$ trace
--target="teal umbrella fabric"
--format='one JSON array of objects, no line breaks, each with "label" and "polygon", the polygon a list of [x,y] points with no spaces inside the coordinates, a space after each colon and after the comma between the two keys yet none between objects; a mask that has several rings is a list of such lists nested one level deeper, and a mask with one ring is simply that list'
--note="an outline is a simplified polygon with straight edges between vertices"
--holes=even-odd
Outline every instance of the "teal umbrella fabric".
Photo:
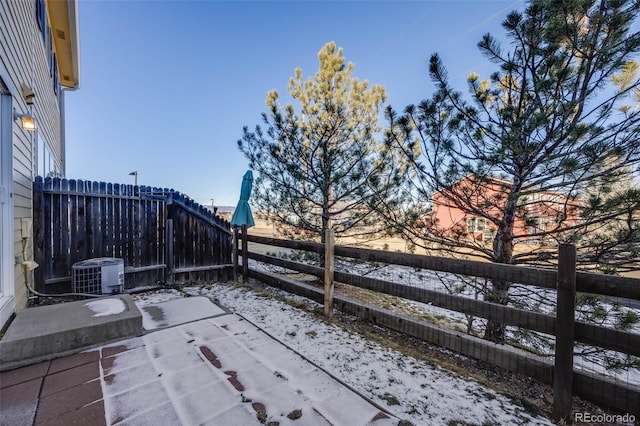
[{"label": "teal umbrella fabric", "polygon": [[248,228],[255,225],[252,213],[248,201],[249,200],[253,184],[253,176],[252,171],[248,170],[243,177],[240,195],[240,199],[237,205],[231,220],[231,227],[240,227],[245,224]]}]

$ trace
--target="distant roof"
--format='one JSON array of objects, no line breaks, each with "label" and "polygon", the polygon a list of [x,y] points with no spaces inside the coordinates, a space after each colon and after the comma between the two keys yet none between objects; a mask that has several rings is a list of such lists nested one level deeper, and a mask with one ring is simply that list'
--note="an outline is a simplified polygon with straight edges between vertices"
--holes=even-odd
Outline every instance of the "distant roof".
[{"label": "distant roof", "polygon": [[[235,206],[214,206],[217,208],[217,212],[219,213],[226,212],[232,212],[235,210]],[[202,206],[210,210],[210,211],[214,211],[213,210],[212,206],[208,205],[206,205]]]}]

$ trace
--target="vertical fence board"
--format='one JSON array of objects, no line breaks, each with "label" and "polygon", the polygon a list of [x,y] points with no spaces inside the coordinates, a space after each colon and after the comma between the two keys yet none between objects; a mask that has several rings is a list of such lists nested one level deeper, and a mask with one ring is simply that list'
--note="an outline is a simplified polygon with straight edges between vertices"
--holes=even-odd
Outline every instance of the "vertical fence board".
[{"label": "vertical fence board", "polygon": [[64,222],[64,218],[69,217],[69,247],[68,252],[70,257],[65,264],[72,264],[76,261],[86,259],[86,255],[83,251],[85,247],[87,237],[84,223],[85,207],[83,201],[85,200],[80,195],[83,191],[84,182],[80,180],[70,180],[67,188],[68,208],[68,217],[66,213],[61,213],[62,222]]},{"label": "vertical fence board", "polygon": [[105,190],[105,215],[104,246],[104,252],[109,257],[115,257],[114,254],[114,208],[113,187],[113,183],[107,183]]},{"label": "vertical fence board", "polygon": [[[194,253],[194,248],[196,240],[195,235],[195,223],[196,221],[194,217],[186,214],[186,211],[184,215],[187,227],[186,231],[185,248],[185,266],[192,266],[195,264]],[[192,204],[190,200],[186,200],[186,207],[190,209],[192,208]]]},{"label": "vertical fence board", "polygon": [[167,259],[167,270],[169,274],[167,278],[169,283],[173,283],[174,281],[173,271],[175,266],[174,263],[174,241],[175,241],[173,232],[173,219],[167,219],[167,249],[166,253]]},{"label": "vertical fence board", "polygon": [[92,257],[96,257],[103,252],[102,247],[102,229],[101,222],[104,215],[101,207],[100,182],[94,181],[91,188],[91,202],[94,215],[91,216],[91,220],[93,229],[93,234]]},{"label": "vertical fence board", "polygon": [[[93,249],[95,242],[95,229],[93,228],[94,222],[93,197],[84,196],[83,199],[85,209],[84,212],[84,216],[85,236],[86,234],[84,257],[87,258],[94,258]],[[92,186],[92,181],[85,181],[83,187],[83,191],[88,194],[91,192]]]},{"label": "vertical fence board", "polygon": [[123,229],[122,224],[123,220],[122,213],[122,201],[120,197],[121,193],[121,184],[114,184],[113,190],[114,192],[113,207],[114,211],[113,220],[113,243],[114,245],[113,256],[117,258],[123,258],[124,251],[123,236]]},{"label": "vertical fence board", "polygon": [[125,185],[125,194],[127,197],[123,201],[125,205],[124,208],[125,216],[123,225],[126,230],[125,233],[125,245],[126,249],[125,260],[125,265],[130,266],[135,266],[134,261],[134,255],[136,247],[136,243],[134,235],[134,224],[135,218],[132,201],[129,197],[131,197],[133,193],[133,185]]},{"label": "vertical fence board", "polygon": [[[53,214],[57,214],[64,219],[54,223],[52,227],[53,233],[52,233],[54,249],[52,255],[53,259],[52,272],[57,275],[66,273],[65,266],[70,262],[69,241],[69,237],[74,230],[69,228],[69,224],[66,218],[68,217],[69,207],[65,197],[62,195],[57,195],[54,199],[52,204]],[[69,181],[56,178],[53,181],[53,189],[60,191],[68,191],[70,188]]]},{"label": "vertical fence board", "polygon": [[[44,211],[41,213],[44,218],[44,236],[43,240],[45,245],[42,248],[42,259],[44,263],[39,266],[43,269],[42,283],[43,289],[44,292],[44,281],[46,277],[53,276],[53,255],[52,251],[54,246],[53,241],[53,222],[52,217],[53,207],[52,203],[53,201],[51,196],[45,197],[43,193],[43,197],[42,207]],[[51,179],[45,179],[43,185],[43,190],[52,190],[52,184]],[[34,233],[38,232],[34,227]],[[45,249],[49,247],[49,251]]]},{"label": "vertical fence board", "polygon": [[233,250],[233,278],[236,283],[238,280],[238,275],[239,271],[238,267],[239,263],[239,247],[238,249],[239,233],[238,228],[236,225],[233,229],[234,234],[233,245],[234,243]]},{"label": "vertical fence board", "polygon": [[107,253],[106,247],[107,223],[107,214],[106,210],[107,206],[106,189],[106,183],[101,181],[98,185],[97,193],[98,193],[98,207],[100,214],[98,220],[98,224],[99,230],[97,240],[97,253]]},{"label": "vertical fence board", "polygon": [[83,180],[78,180],[76,188],[77,193],[76,197],[77,213],[77,230],[75,231],[77,236],[76,242],[75,253],[72,257],[72,262],[76,259],[80,260],[89,258],[89,254],[87,251],[88,241],[89,235],[87,227],[86,199],[84,195],[84,188],[85,184]]}]

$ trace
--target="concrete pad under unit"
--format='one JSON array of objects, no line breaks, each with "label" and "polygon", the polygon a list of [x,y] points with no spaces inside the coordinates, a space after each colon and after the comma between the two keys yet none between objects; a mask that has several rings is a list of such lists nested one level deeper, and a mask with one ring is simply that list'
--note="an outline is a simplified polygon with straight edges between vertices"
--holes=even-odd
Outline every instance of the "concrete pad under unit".
[{"label": "concrete pad under unit", "polygon": [[107,297],[32,308],[27,309],[18,313],[0,342],[0,371],[7,370],[26,365],[71,354],[90,347],[143,334],[142,317],[131,296],[125,294]]}]

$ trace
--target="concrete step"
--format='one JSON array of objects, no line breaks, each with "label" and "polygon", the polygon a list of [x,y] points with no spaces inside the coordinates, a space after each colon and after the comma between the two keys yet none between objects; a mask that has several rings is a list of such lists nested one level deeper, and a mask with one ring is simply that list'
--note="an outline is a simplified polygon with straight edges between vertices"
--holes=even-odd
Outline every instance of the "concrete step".
[{"label": "concrete step", "polygon": [[142,316],[130,295],[118,295],[26,309],[18,313],[0,342],[0,372],[23,366],[68,355],[99,345],[143,334]]}]

